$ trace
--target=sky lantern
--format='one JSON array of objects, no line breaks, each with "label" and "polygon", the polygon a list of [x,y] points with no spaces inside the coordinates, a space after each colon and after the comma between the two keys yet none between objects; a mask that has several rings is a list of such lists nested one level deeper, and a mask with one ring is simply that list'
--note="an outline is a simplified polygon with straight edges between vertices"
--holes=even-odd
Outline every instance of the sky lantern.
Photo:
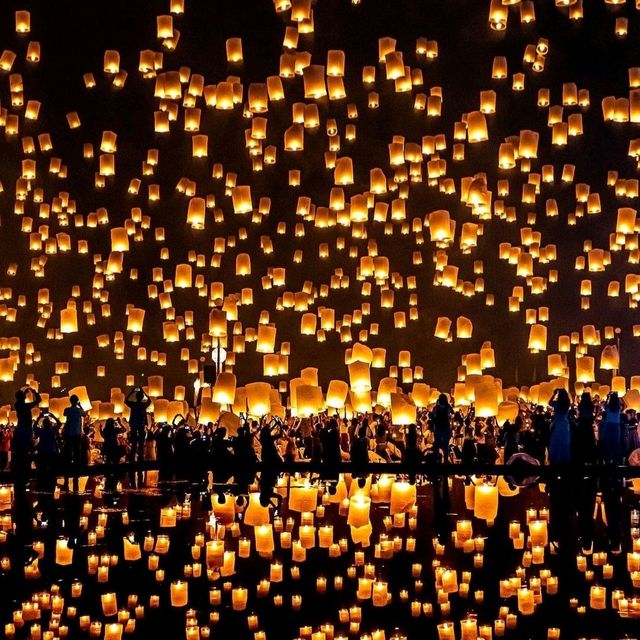
[{"label": "sky lantern", "polygon": [[356,393],[363,393],[371,390],[370,364],[365,362],[355,361],[348,365],[350,385],[351,389]]}]

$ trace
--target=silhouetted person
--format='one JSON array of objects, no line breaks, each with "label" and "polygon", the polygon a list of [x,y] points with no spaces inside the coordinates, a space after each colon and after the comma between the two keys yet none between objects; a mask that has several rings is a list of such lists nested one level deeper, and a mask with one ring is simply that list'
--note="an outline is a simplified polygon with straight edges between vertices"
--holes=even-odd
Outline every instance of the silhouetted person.
[{"label": "silhouetted person", "polygon": [[327,479],[338,479],[338,472],[342,459],[340,445],[340,433],[338,423],[335,418],[331,418],[321,426],[320,436],[322,444],[322,460],[328,472],[322,476]]},{"label": "silhouetted person", "polygon": [[[67,462],[70,471],[81,464],[81,442],[83,419],[85,415],[85,411],[81,406],[78,396],[74,394],[70,396],[70,406],[64,409],[64,414],[65,418],[64,431],[65,454],[67,458]],[[78,491],[78,478],[77,473],[74,473],[73,483],[74,491]]]},{"label": "silhouetted person", "polygon": [[416,424],[413,423],[408,426],[405,438],[405,446],[403,454],[403,462],[411,467],[416,467],[420,462],[422,455],[418,442],[418,433]]},{"label": "silhouetted person", "polygon": [[[110,464],[115,464],[119,463],[125,453],[124,448],[119,441],[120,434],[124,432],[124,428],[113,418],[108,418],[100,429],[100,432],[103,439],[102,454],[105,463]],[[106,482],[106,491],[112,494],[115,490],[117,485],[117,474],[112,472],[107,475]]]},{"label": "silhouetted person", "polygon": [[[144,457],[144,452],[145,434],[147,422],[147,411],[151,404],[151,400],[141,387],[134,387],[130,392],[125,400],[125,404],[130,410],[130,415],[128,420],[129,426],[129,441],[131,448],[129,454],[129,458],[131,462],[143,461]],[[137,474],[131,472],[130,477],[133,486],[136,486],[138,482],[142,482],[142,470]]]},{"label": "silhouetted person", "polygon": [[473,428],[469,427],[465,427],[464,437],[461,450],[461,460],[462,464],[469,465],[477,462],[478,457],[476,441],[475,441]]},{"label": "silhouetted person", "polygon": [[36,450],[39,485],[43,491],[52,491],[55,484],[55,477],[54,473],[56,465],[58,452],[58,430],[60,426],[60,421],[52,414],[43,412],[39,417],[35,424],[34,431],[37,438]]},{"label": "silhouetted person", "polygon": [[259,434],[259,440],[261,447],[261,459],[264,465],[276,467],[280,465],[282,460],[276,445],[277,434],[280,428],[280,423],[274,421],[268,425],[262,425]]},{"label": "silhouetted person", "polygon": [[0,471],[4,471],[8,467],[9,459],[9,453],[11,446],[12,435],[9,426],[2,426],[0,429]]},{"label": "silhouetted person", "polygon": [[589,392],[583,392],[581,396],[577,409],[577,414],[571,440],[572,450],[572,460],[577,464],[594,463],[596,458],[596,443],[594,429],[594,406]]},{"label": "silhouetted person", "polygon": [[512,456],[519,451],[519,435],[522,419],[518,415],[513,423],[508,420],[504,423],[502,433],[502,439],[504,447],[504,451],[503,460],[505,464]]},{"label": "silhouetted person", "polygon": [[356,436],[351,442],[350,455],[351,461],[355,467],[364,467],[369,461],[369,448],[367,434],[367,428],[363,424],[359,429]]},{"label": "silhouetted person", "polygon": [[448,461],[449,443],[451,436],[451,417],[453,414],[453,410],[445,393],[439,395],[435,406],[430,415],[434,431],[434,449],[438,459],[446,462]]},{"label": "silhouetted person", "polygon": [[616,392],[610,392],[607,397],[603,409],[603,413],[600,425],[600,430],[599,437],[602,460],[607,463],[619,464],[622,460],[622,443],[621,416],[622,404]]},{"label": "silhouetted person", "polygon": [[206,433],[196,428],[192,433],[192,436],[189,444],[191,463],[191,481],[198,485],[202,485],[208,474],[209,444],[209,439]]},{"label": "silhouetted person", "polygon": [[189,461],[190,443],[189,427],[182,418],[177,425],[173,425],[177,427],[174,434],[173,445],[176,475],[177,478],[183,480],[189,477],[190,459]]},{"label": "silhouetted person", "polygon": [[173,465],[173,442],[172,429],[170,425],[165,423],[159,426],[156,433],[156,450],[159,469],[159,478],[164,481],[170,479]]},{"label": "silhouetted person", "polygon": [[[29,386],[24,389],[19,389],[15,394],[16,399],[14,406],[17,421],[11,444],[12,450],[12,468],[20,473],[27,472],[30,466],[33,444],[33,427],[32,410],[37,407],[41,400],[40,394]],[[30,393],[32,397],[31,401],[27,399]]]},{"label": "silhouetted person", "polygon": [[569,412],[571,404],[569,396],[565,389],[560,388],[555,390],[553,395],[549,403],[554,410],[550,437],[549,442],[549,459],[550,463],[566,463],[571,461],[571,440],[570,435]]},{"label": "silhouetted person", "polygon": [[114,464],[119,462],[123,455],[124,451],[118,440],[120,434],[124,432],[124,428],[112,418],[108,418],[100,429],[100,432],[103,439],[102,452],[104,460],[107,464]]},{"label": "silhouetted person", "polygon": [[255,476],[256,464],[257,460],[255,451],[252,444],[253,436],[249,423],[246,422],[238,428],[238,432],[232,443],[232,447],[234,455],[234,480],[242,489],[252,483]]},{"label": "silhouetted person", "polygon": [[526,438],[527,444],[527,453],[538,459],[541,464],[545,464],[546,451],[549,443],[550,433],[550,422],[548,413],[544,411],[544,407],[538,404],[535,410],[531,417],[531,434]]},{"label": "silhouetted person", "polygon": [[214,432],[212,437],[210,455],[214,483],[218,482],[225,483],[229,480],[233,472],[233,454],[229,440],[226,438],[227,432],[226,428],[219,426]]}]

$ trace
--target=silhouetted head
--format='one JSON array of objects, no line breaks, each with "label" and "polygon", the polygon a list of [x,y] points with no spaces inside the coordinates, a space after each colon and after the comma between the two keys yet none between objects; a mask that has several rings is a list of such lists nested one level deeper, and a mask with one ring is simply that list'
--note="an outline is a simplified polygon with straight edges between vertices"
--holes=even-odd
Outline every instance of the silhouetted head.
[{"label": "silhouetted head", "polygon": [[140,402],[141,401],[143,400],[144,396],[144,394],[142,390],[140,388],[136,393],[136,400]]},{"label": "silhouetted head", "polygon": [[105,423],[105,428],[113,429],[115,426],[115,420],[112,418],[107,418],[106,422]]},{"label": "silhouetted head", "polygon": [[74,394],[70,396],[70,401],[71,405],[75,405],[79,404],[79,399],[77,395]]},{"label": "silhouetted head", "polygon": [[607,408],[611,411],[620,411],[620,402],[619,397],[617,392],[612,392],[609,396],[607,403]]},{"label": "silhouetted head", "polygon": [[564,388],[559,388],[557,396],[557,405],[560,410],[567,411],[570,407],[571,403],[570,398],[567,392]]},{"label": "silhouetted head", "polygon": [[448,399],[446,394],[442,393],[441,393],[438,398],[438,399],[437,403],[442,406],[448,405]]},{"label": "silhouetted head", "polygon": [[24,390],[20,389],[16,391],[15,395],[16,401],[20,402],[24,402],[26,398],[26,394]]}]

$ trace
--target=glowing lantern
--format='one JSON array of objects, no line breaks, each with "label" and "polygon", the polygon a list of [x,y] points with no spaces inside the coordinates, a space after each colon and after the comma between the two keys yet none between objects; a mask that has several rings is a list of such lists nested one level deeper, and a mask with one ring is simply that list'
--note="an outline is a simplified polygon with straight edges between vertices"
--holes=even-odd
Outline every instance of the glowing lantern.
[{"label": "glowing lantern", "polygon": [[512,423],[514,422],[517,417],[519,413],[519,408],[518,403],[507,400],[505,400],[498,405],[497,416],[497,420],[500,425],[504,424],[507,420]]},{"label": "glowing lantern", "polygon": [[327,389],[326,400],[327,406],[336,409],[342,409],[345,405],[349,390],[349,387],[346,382],[339,380],[331,380]]},{"label": "glowing lantern", "polygon": [[211,398],[213,402],[223,404],[232,405],[234,401],[236,392],[236,376],[232,373],[223,371],[218,374]]},{"label": "glowing lantern", "polygon": [[273,353],[275,349],[276,327],[269,325],[261,324],[258,328],[256,352],[261,353]]},{"label": "glowing lantern", "polygon": [[547,329],[545,325],[539,324],[533,324],[530,330],[528,347],[532,352],[544,351],[547,347]]},{"label": "glowing lantern", "polygon": [[445,210],[437,210],[430,213],[428,217],[430,236],[432,241],[440,242],[450,240],[451,238],[451,222],[449,212]]},{"label": "glowing lantern", "polygon": [[74,333],[78,331],[78,326],[77,311],[75,307],[69,307],[68,307],[60,311],[60,330],[62,334]]},{"label": "glowing lantern", "polygon": [[449,318],[445,317],[438,317],[436,327],[434,335],[437,337],[445,340],[449,338],[452,322]]},{"label": "glowing lantern", "polygon": [[585,383],[595,381],[595,362],[593,357],[589,356],[584,356],[576,359],[576,381]]},{"label": "glowing lantern", "polygon": [[416,422],[416,406],[407,401],[403,395],[396,393],[391,393],[391,420],[393,425],[409,425]]},{"label": "glowing lantern", "polygon": [[471,320],[463,316],[459,316],[456,321],[456,337],[462,339],[467,339],[472,337],[473,326]]},{"label": "glowing lantern", "polygon": [[617,347],[614,345],[608,345],[603,348],[602,354],[601,352],[600,367],[601,369],[610,370],[615,370],[619,369],[619,353]]},{"label": "glowing lantern", "polygon": [[488,135],[486,119],[484,113],[481,111],[471,111],[467,117],[467,129],[469,141],[471,143],[475,143],[485,141],[488,139]]},{"label": "glowing lantern", "polygon": [[498,390],[494,382],[481,382],[476,385],[474,390],[476,415],[480,417],[492,417],[497,415],[498,411]]},{"label": "glowing lantern", "polygon": [[349,372],[350,386],[355,393],[363,393],[371,390],[370,364],[368,363],[356,361],[348,365]]},{"label": "glowing lantern", "polygon": [[497,515],[499,495],[497,487],[487,484],[475,485],[474,508],[474,516],[478,518],[486,520],[490,522],[494,521]]},{"label": "glowing lantern", "polygon": [[246,398],[248,413],[254,416],[262,417],[269,413],[271,409],[270,385],[263,382],[254,382],[246,385],[245,389],[246,393]]}]

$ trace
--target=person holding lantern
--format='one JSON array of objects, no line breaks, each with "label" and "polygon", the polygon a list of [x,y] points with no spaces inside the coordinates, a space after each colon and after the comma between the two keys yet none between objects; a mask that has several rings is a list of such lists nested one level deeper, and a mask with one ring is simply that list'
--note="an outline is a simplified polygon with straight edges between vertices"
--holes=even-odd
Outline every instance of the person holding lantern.
[{"label": "person holding lantern", "polygon": [[[17,422],[11,443],[12,451],[12,466],[15,471],[24,471],[29,467],[33,444],[33,429],[32,410],[37,407],[41,400],[40,394],[30,387],[25,387],[17,391],[15,395],[16,400],[14,404],[14,409],[16,413]],[[27,400],[29,393],[32,397],[32,400]]]}]

